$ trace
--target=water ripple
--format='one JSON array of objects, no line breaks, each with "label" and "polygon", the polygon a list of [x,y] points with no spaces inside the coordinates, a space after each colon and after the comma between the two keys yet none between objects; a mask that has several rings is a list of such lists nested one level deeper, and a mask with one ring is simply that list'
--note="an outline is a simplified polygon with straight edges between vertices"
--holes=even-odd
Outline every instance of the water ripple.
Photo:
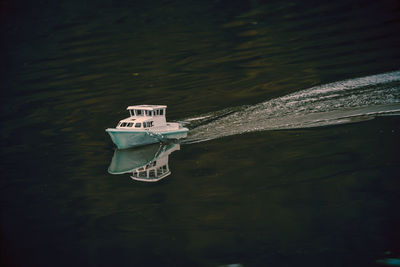
[{"label": "water ripple", "polygon": [[398,114],[400,110],[400,70],[386,73],[341,81],[317,86],[263,102],[252,106],[243,106],[226,109],[183,120],[184,124],[192,129],[186,143],[192,143],[205,141],[222,137],[256,131],[290,129],[324,126],[346,123],[371,119],[378,115],[387,114]]}]

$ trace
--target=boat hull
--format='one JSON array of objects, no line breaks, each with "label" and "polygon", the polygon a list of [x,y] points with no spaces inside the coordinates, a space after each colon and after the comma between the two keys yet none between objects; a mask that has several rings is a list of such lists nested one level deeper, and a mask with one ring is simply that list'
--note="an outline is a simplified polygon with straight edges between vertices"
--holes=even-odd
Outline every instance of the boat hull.
[{"label": "boat hull", "polygon": [[140,146],[161,142],[164,139],[179,139],[187,137],[188,128],[181,128],[173,131],[163,132],[138,131],[126,131],[113,128],[110,128],[105,130],[110,136],[113,142],[117,147],[119,149],[123,149]]}]

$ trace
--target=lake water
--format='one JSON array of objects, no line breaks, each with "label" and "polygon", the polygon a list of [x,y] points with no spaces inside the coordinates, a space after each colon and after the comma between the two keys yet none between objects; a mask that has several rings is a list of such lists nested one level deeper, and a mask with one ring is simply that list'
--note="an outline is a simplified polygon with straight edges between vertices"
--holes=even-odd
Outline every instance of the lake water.
[{"label": "lake water", "polygon": [[[22,0],[3,4],[0,10],[2,59],[1,85],[0,244],[2,266],[375,266],[400,258],[400,44],[400,5],[398,1],[335,1],[328,3],[313,1],[187,1],[173,0],[141,2],[119,0],[46,2],[26,3]],[[179,121],[191,129],[188,138],[182,142],[118,151],[104,130],[128,115],[125,107],[136,104],[166,104],[168,121]],[[157,181],[145,182],[132,179],[134,168],[157,163],[164,163],[167,176]]]}]

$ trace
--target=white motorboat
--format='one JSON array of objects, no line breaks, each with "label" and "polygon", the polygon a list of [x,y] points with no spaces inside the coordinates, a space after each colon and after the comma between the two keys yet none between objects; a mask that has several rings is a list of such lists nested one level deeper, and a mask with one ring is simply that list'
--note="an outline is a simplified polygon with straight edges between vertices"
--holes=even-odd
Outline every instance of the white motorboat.
[{"label": "white motorboat", "polygon": [[167,106],[163,105],[138,105],[126,107],[130,115],[131,116],[120,121],[115,128],[110,128],[106,129],[115,145],[120,149],[122,149],[139,146],[160,142],[169,139],[178,139],[185,138],[189,130],[178,123],[166,122],[166,110]]}]

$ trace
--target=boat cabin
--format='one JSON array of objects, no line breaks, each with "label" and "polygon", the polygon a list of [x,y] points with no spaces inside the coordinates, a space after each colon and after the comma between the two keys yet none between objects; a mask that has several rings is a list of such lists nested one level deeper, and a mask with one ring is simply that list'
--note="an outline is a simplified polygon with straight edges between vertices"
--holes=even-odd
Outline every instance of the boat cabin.
[{"label": "boat cabin", "polygon": [[119,122],[116,128],[121,129],[133,129],[137,130],[142,129],[147,129],[153,127],[158,127],[166,125],[166,110],[167,106],[163,105],[139,105],[135,106],[131,106],[127,107],[130,117],[124,119]]}]

